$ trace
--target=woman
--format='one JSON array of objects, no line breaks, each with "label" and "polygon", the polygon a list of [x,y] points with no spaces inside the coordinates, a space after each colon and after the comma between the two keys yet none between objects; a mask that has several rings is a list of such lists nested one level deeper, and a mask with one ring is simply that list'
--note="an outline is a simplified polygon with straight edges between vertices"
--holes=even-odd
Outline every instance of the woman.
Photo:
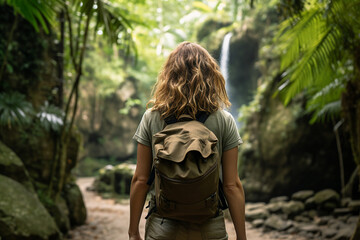
[{"label": "woman", "polygon": [[[146,111],[133,138],[138,142],[137,155],[137,167],[131,183],[130,198],[130,212],[129,239],[134,240],[142,239],[139,233],[139,223],[147,194],[149,190],[147,183],[151,170],[154,150],[152,144],[152,136],[165,127],[164,119],[171,116],[178,118],[184,113],[195,119],[196,114],[201,111],[210,114],[204,124],[209,129],[215,134],[218,139],[217,145],[222,164],[222,175],[224,191],[226,197],[238,240],[245,240],[245,201],[244,192],[237,171],[238,145],[242,143],[233,118],[229,113],[223,110],[224,106],[229,108],[230,104],[225,89],[225,82],[216,62],[204,48],[197,44],[183,41],[169,56],[158,78],[154,91],[153,98],[148,102],[154,106]],[[223,212],[201,224],[197,224],[162,218],[154,211],[146,221],[145,240],[152,239],[165,239],[169,240],[176,239],[228,239],[225,227]],[[150,205],[155,204],[152,200]],[[154,195],[151,189],[150,194]]]}]

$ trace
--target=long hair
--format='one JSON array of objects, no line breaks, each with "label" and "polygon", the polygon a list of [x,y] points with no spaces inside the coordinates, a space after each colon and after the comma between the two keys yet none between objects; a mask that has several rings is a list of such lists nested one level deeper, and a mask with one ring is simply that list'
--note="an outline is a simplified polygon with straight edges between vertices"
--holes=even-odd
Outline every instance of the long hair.
[{"label": "long hair", "polygon": [[212,113],[223,107],[228,107],[232,104],[229,101],[225,88],[225,81],[214,58],[201,46],[195,43],[187,42],[182,42],[177,48],[172,51],[164,65],[159,75],[153,90],[152,99],[147,103],[147,107],[153,103],[152,110],[158,110],[163,118],[173,115],[177,118],[182,114],[188,114],[194,118],[197,112],[202,111]]}]

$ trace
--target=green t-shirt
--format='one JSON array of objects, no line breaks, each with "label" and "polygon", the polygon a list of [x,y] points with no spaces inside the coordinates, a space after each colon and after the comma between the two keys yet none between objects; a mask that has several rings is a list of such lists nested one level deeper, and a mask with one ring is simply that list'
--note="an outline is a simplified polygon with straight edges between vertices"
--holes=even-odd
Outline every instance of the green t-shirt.
[{"label": "green t-shirt", "polygon": [[[226,151],[235,147],[242,143],[242,140],[240,136],[234,119],[230,113],[225,110],[218,110],[210,115],[204,124],[209,129],[215,134],[218,139],[217,145],[220,156],[222,156],[222,152]],[[150,147],[151,145],[153,156],[154,154],[154,148],[151,143],[152,143],[152,136],[164,128],[166,124],[164,120],[160,118],[160,113],[157,111],[152,111],[149,108],[144,114],[135,134],[133,138],[138,142],[142,144]]]}]

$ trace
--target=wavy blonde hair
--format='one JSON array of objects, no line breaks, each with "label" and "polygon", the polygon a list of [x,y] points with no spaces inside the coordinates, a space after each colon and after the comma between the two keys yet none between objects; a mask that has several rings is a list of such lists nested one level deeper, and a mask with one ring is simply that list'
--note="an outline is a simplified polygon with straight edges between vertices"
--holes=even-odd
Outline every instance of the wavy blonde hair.
[{"label": "wavy blonde hair", "polygon": [[170,54],[161,71],[152,93],[153,97],[147,104],[147,106],[152,105],[152,111],[159,110],[163,119],[174,114],[177,119],[182,114],[188,114],[194,118],[199,111],[203,111],[212,113],[223,107],[228,107],[232,104],[229,101],[225,88],[225,81],[221,73],[218,65],[214,58],[202,47],[196,43],[184,42],[177,46]]}]

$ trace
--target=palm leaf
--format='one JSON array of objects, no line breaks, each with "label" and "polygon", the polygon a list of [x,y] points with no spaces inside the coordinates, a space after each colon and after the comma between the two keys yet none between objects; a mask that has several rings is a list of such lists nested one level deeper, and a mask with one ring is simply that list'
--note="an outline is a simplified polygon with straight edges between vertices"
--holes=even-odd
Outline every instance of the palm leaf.
[{"label": "palm leaf", "polygon": [[10,128],[13,126],[23,126],[30,123],[32,120],[31,116],[33,113],[33,109],[32,104],[26,101],[25,95],[15,92],[11,93],[0,93],[0,126],[6,126]]},{"label": "palm leaf", "polygon": [[44,129],[48,131],[52,130],[56,132],[60,131],[61,127],[62,127],[63,123],[64,112],[56,106],[48,104],[48,102],[45,102],[45,105],[41,107],[39,112],[38,112],[36,116],[37,116],[39,120],[41,125]]},{"label": "palm leaf", "polygon": [[43,28],[46,33],[49,33],[48,24],[54,25],[54,21],[56,13],[61,4],[60,0],[2,0],[0,3],[3,4],[5,3],[10,6],[14,9],[15,13],[18,13],[31,24],[32,24],[36,31],[39,31],[39,24]]}]

